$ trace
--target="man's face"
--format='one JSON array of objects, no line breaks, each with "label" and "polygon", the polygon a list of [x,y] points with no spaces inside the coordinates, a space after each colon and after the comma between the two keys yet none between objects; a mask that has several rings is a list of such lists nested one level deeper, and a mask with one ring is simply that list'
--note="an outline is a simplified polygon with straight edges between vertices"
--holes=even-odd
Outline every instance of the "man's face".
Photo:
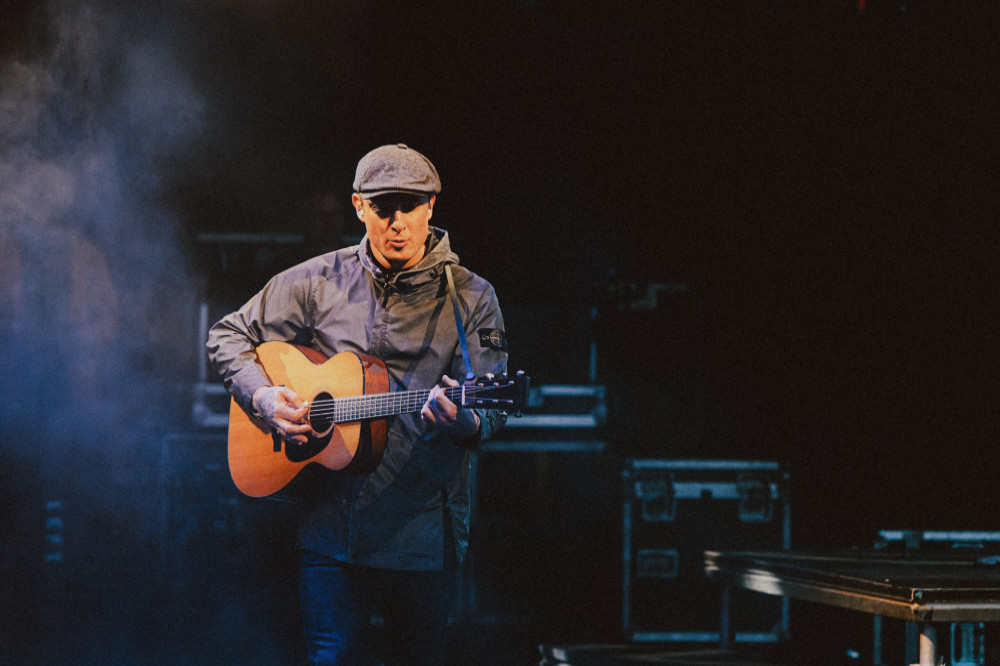
[{"label": "man's face", "polygon": [[384,267],[398,270],[413,267],[423,258],[430,219],[435,201],[435,196],[419,196],[403,194],[388,194],[366,199],[357,193],[352,195],[352,202],[360,219],[364,222],[373,255]]}]

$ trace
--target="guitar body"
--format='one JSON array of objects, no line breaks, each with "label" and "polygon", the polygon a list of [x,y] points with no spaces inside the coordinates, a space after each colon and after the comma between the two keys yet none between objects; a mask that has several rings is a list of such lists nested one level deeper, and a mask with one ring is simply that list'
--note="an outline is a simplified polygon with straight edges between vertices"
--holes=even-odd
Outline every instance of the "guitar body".
[{"label": "guitar body", "polygon": [[[263,420],[248,415],[231,400],[228,441],[228,454],[230,471],[237,488],[248,496],[261,497],[277,493],[296,477],[306,465],[317,463],[331,470],[342,470],[353,462],[362,469],[373,470],[380,460],[386,441],[386,419],[356,421],[331,425],[303,446],[290,445],[279,438]],[[389,385],[387,372],[383,363],[377,358],[352,352],[341,352],[329,358],[314,350],[282,342],[266,342],[256,349],[258,359],[274,385],[286,385],[312,405],[317,398],[335,398],[386,393]],[[317,420],[310,419],[315,429]]]}]

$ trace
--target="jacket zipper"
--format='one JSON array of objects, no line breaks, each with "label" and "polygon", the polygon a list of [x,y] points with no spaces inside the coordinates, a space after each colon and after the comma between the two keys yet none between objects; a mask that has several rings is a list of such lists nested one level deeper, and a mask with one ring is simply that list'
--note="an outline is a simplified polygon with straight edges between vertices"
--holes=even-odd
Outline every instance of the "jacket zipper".
[{"label": "jacket zipper", "polygon": [[399,273],[395,273],[386,277],[383,282],[383,296],[382,307],[385,308],[391,295],[397,291],[396,283],[398,279]]}]

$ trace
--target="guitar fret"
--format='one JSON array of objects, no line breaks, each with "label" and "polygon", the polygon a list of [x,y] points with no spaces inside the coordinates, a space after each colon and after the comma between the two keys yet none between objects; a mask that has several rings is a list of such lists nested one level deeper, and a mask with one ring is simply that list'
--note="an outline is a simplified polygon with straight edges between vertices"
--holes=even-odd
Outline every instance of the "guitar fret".
[{"label": "guitar fret", "polygon": [[[431,392],[427,390],[408,390],[367,396],[347,396],[331,400],[334,423],[340,423],[382,418],[397,414],[419,412]],[[445,394],[452,402],[461,405],[463,401],[474,397],[476,388],[459,387],[445,387]],[[314,409],[319,405],[314,404]]]}]

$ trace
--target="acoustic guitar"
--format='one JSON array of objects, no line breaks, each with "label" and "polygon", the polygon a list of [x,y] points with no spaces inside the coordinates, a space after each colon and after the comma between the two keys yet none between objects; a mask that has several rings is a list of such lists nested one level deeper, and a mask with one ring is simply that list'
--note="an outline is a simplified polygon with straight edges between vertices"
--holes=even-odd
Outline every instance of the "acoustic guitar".
[{"label": "acoustic guitar", "polygon": [[[288,386],[309,403],[307,419],[314,433],[306,444],[288,444],[260,418],[249,415],[232,399],[230,407],[228,441],[228,456],[231,475],[238,489],[250,497],[262,497],[282,491],[307,465],[318,464],[330,470],[356,469],[370,472],[378,465],[386,445],[386,417],[421,411],[431,389],[389,392],[389,379],[384,363],[375,357],[355,352],[340,352],[329,358],[313,349],[282,342],[266,342],[256,348],[257,357],[273,384]],[[444,387],[447,397],[461,407],[501,408],[518,414],[527,404],[530,380],[522,371],[512,379],[487,377],[455,387]]]}]

